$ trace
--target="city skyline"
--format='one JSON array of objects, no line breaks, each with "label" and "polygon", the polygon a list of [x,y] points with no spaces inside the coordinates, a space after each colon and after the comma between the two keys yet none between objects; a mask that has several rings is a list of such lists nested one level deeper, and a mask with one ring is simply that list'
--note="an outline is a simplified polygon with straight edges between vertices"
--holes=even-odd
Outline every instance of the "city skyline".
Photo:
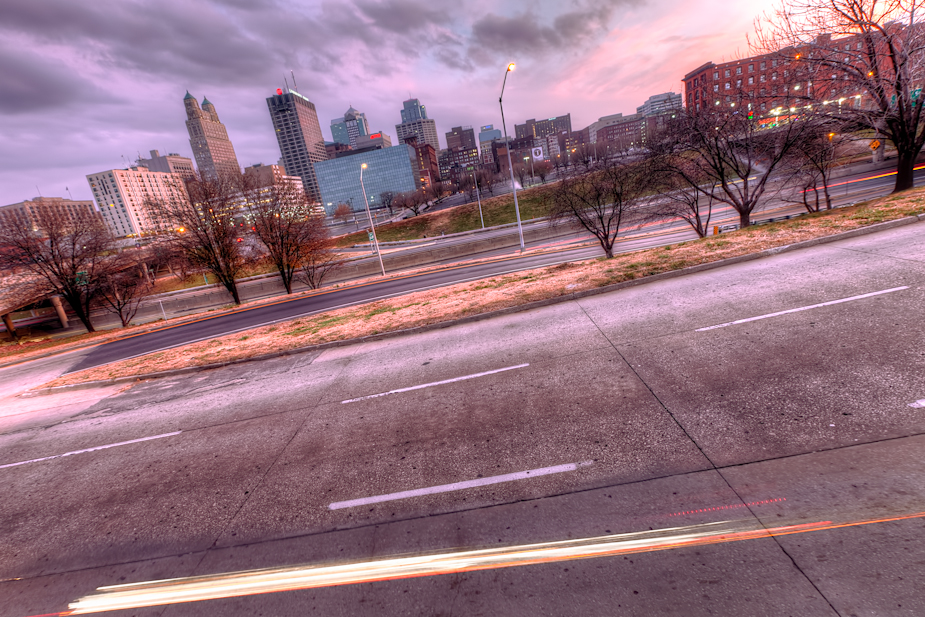
[{"label": "city skyline", "polygon": [[[464,9],[452,3],[400,0],[347,2],[338,16],[324,3],[214,1],[194,5],[103,2],[85,7],[54,1],[56,9],[34,7],[19,1],[0,9],[0,55],[9,69],[0,79],[0,203],[14,203],[41,195],[67,197],[90,199],[86,173],[128,165],[153,148],[191,157],[182,98],[187,89],[216,102],[241,166],[276,163],[280,153],[264,102],[294,72],[301,93],[317,106],[320,118],[336,117],[351,105],[366,112],[371,127],[383,128],[394,140],[403,100],[420,98],[441,135],[454,126],[502,125],[496,102],[507,61],[518,63],[504,96],[510,134],[515,122],[570,113],[577,129],[611,113],[630,114],[653,93],[682,90],[683,74],[703,63],[749,55],[745,38],[753,19],[767,3],[732,7],[706,2],[692,8],[677,0],[646,2],[507,3],[470,2]],[[304,36],[309,32],[327,32],[325,36]]]}]

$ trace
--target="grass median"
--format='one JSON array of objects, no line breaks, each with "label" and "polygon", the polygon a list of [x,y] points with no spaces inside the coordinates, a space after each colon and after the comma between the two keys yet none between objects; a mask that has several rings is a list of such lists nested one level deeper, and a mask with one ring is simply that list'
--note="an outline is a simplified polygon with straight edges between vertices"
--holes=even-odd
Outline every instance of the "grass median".
[{"label": "grass median", "polygon": [[568,263],[468,282],[336,310],[197,343],[68,375],[50,382],[47,386],[58,386],[159,372],[173,369],[239,360],[275,352],[423,326],[548,299],[697,265],[761,251],[905,217],[925,213],[925,188],[848,207],[697,240],[618,255],[612,259],[600,258]]}]

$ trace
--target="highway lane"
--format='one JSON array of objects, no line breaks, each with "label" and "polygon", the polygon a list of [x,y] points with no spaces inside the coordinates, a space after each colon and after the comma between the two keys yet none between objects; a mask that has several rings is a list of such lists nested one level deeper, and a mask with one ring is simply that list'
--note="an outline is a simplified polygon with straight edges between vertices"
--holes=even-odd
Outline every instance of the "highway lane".
[{"label": "highway lane", "polygon": [[93,348],[71,368],[69,373],[194,342],[337,308],[428,289],[582,258],[600,252],[599,248],[582,248],[577,250],[500,260],[479,264],[450,268],[324,291],[294,299],[287,299],[267,305],[244,309],[228,314],[200,319],[194,322],[173,326],[111,342]]},{"label": "highway lane", "polygon": [[[214,317],[208,317],[193,323],[175,326],[105,344],[95,348],[73,366],[72,372],[273,323],[350,305],[511,272],[600,256],[603,251],[596,245],[587,246],[544,255],[516,256],[516,248],[495,250],[474,256],[502,258],[494,262],[451,268],[331,290],[295,299],[282,299],[275,303]],[[617,252],[625,252],[688,240],[696,237],[687,224],[679,220],[647,226],[647,234],[643,236],[628,235],[618,241]],[[881,173],[877,178],[862,180],[869,175],[862,174],[841,178],[847,194],[836,197],[836,203],[843,203],[846,199],[860,200],[888,190],[892,178]],[[591,238],[585,233],[568,232],[557,239],[531,242],[531,247]],[[778,216],[802,211],[802,207],[793,203],[763,209],[764,214]],[[714,208],[714,221],[724,221],[732,211],[727,205]],[[487,232],[488,237],[516,234],[516,230],[506,229]],[[455,242],[471,241],[471,237],[451,239]],[[546,227],[545,222],[532,224]],[[925,170],[918,173],[925,176]]]},{"label": "highway lane", "polygon": [[[125,392],[80,391],[86,402],[37,427],[25,414],[0,427],[0,477],[7,497],[0,502],[0,617],[51,614],[107,596],[98,587],[205,575],[195,590],[188,579],[145,589],[167,594],[164,606],[137,609],[140,594],[126,593],[127,615],[334,615],[614,615],[921,615],[925,609],[921,592],[925,464],[925,416],[914,401],[925,400],[925,364],[919,332],[925,289],[925,225],[916,225],[453,328],[136,384]],[[280,588],[249,588],[256,571],[287,583]],[[339,587],[329,568],[341,565],[357,578]],[[485,552],[452,560],[459,552],[505,550],[505,560],[487,561]],[[180,591],[197,593],[196,602],[181,603]],[[218,599],[217,592],[231,589],[238,597]]]}]

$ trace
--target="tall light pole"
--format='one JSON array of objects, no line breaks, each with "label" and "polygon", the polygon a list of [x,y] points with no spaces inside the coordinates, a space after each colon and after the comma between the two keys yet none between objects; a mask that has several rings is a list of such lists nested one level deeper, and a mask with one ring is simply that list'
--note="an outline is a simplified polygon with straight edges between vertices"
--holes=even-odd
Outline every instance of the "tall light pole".
[{"label": "tall light pole", "polygon": [[522,253],[525,251],[524,239],[515,184],[510,150],[511,146],[506,130],[506,125],[503,112],[503,93],[506,82],[507,74],[515,69],[515,63],[511,62],[507,67],[501,93],[499,97],[499,104],[501,111],[508,162],[513,194],[520,244],[520,249]]},{"label": "tall light pole", "polygon": [[375,248],[379,261],[382,275],[385,275],[384,265],[382,259],[373,221],[370,210],[363,180],[363,172],[367,167],[367,163],[362,163],[360,170],[360,182],[363,193],[364,201],[366,210],[369,220]]},{"label": "tall light pole", "polygon": [[477,195],[478,205],[480,214],[481,226],[483,230],[485,227],[480,198],[480,195],[477,176],[474,168],[472,172],[475,185]]}]

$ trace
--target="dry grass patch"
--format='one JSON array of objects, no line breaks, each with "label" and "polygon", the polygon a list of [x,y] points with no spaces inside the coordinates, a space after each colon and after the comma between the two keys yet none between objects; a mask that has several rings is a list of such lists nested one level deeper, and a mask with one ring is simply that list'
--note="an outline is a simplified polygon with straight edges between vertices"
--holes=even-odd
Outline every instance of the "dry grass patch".
[{"label": "dry grass patch", "polygon": [[56,386],[236,360],[323,343],[407,329],[516,306],[759,251],[925,212],[925,190],[917,190],[901,196],[887,198],[870,203],[761,226],[719,236],[619,255],[609,260],[602,258],[547,267],[440,288],[438,296],[431,290],[332,311],[250,331],[244,337],[239,333],[166,352],[129,360],[63,377],[47,385]]}]

